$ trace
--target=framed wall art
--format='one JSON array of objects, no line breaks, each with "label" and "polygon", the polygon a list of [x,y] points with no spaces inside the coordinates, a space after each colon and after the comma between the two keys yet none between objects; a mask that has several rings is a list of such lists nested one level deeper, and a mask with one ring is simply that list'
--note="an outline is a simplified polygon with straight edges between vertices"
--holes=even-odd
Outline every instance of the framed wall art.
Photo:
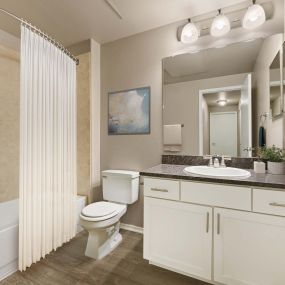
[{"label": "framed wall art", "polygon": [[138,88],[108,93],[108,135],[123,135],[146,134],[150,134],[150,87],[141,87],[143,88]]}]

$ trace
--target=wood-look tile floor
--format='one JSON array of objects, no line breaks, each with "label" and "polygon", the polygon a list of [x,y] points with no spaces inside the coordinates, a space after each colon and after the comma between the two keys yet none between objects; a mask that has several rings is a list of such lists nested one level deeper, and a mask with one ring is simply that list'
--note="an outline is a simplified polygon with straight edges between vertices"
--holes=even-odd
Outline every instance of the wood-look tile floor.
[{"label": "wood-look tile floor", "polygon": [[83,285],[207,285],[209,284],[151,265],[149,265],[147,261],[143,259],[143,235],[127,231],[122,231],[123,239],[122,243],[110,254],[99,262],[84,256],[85,247],[87,240],[87,233],[83,232],[70,242],[49,255],[23,273],[17,272],[0,282],[1,285]]}]

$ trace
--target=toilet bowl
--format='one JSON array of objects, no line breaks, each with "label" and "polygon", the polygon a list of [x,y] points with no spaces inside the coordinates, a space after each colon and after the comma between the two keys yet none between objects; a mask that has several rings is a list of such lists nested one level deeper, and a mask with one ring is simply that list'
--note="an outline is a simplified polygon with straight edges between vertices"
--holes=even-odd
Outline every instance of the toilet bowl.
[{"label": "toilet bowl", "polygon": [[114,249],[122,240],[121,233],[120,235],[119,230],[120,218],[125,214],[127,207],[126,205],[109,202],[99,202],[93,203],[84,208],[80,216],[80,224],[83,228],[89,232],[88,240],[85,253],[86,256],[96,259],[101,259]]},{"label": "toilet bowl", "polygon": [[89,232],[85,255],[94,259],[101,259],[108,254],[119,245],[122,240],[122,236],[119,232],[120,224],[120,218],[127,212],[127,204],[131,204],[138,200],[139,182],[139,174],[138,172],[119,170],[108,170],[103,172],[103,198],[107,197],[109,201],[101,201],[90,204],[83,209],[80,215],[80,226]]}]

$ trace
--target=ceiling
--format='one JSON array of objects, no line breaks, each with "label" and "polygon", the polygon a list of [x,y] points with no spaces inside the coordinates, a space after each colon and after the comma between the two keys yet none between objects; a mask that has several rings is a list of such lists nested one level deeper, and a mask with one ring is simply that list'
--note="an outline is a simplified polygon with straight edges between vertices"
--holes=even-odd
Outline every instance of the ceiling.
[{"label": "ceiling", "polygon": [[189,53],[167,58],[163,60],[164,72],[164,83],[166,84],[210,78],[235,74],[247,73],[252,72],[260,49],[263,41],[263,39],[259,39],[249,42],[242,42],[233,44],[225,47],[208,49],[195,53]]},{"label": "ceiling", "polygon": [[241,93],[241,91],[239,90],[234,90],[236,91],[231,91],[219,92],[204,94],[204,98],[206,102],[209,107],[220,106],[217,102],[217,100],[226,99],[227,101],[227,106],[238,105],[240,99]]},{"label": "ceiling", "polygon": [[[195,16],[211,12],[215,10],[240,3],[246,3],[250,4],[251,0],[205,0],[201,1],[193,0],[111,0],[124,19],[120,19],[110,8],[104,0],[19,0],[0,0],[0,7],[9,11],[22,18],[24,18],[60,41],[66,46],[74,44],[90,38],[93,38],[100,43],[104,43],[112,41],[138,33],[183,20]],[[19,35],[19,24],[12,20],[7,16],[0,14],[0,29],[17,36]],[[278,6],[284,0],[271,0]],[[280,9],[276,9],[277,13],[280,13]],[[261,3],[268,0],[260,0]]]}]

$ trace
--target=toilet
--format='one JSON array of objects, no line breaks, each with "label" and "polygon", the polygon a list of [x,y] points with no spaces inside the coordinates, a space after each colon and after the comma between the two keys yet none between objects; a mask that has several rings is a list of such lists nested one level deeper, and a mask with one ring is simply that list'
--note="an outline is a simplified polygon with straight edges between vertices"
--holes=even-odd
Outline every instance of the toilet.
[{"label": "toilet", "polygon": [[127,204],[132,204],[138,200],[139,186],[139,172],[122,170],[107,170],[102,171],[103,189],[103,197],[104,201],[101,201],[90,204],[82,209],[80,216],[80,226],[89,232],[85,255],[94,259],[101,259],[108,254],[119,245],[122,240],[122,236],[119,232],[120,224],[120,218],[127,212]]}]

